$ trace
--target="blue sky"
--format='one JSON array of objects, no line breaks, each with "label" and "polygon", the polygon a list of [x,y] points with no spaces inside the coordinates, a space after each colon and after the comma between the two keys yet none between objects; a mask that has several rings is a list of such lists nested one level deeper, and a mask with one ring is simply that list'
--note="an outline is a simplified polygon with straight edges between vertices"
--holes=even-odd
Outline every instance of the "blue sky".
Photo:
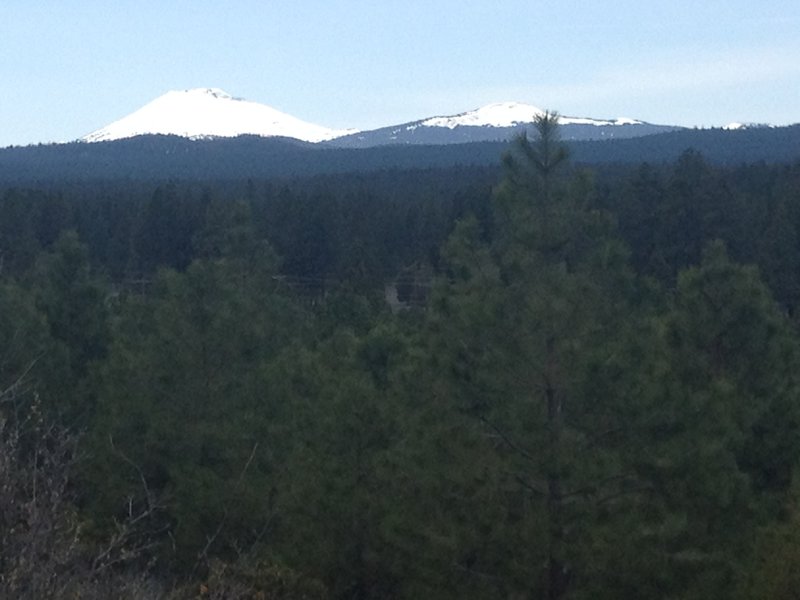
[{"label": "blue sky", "polygon": [[783,124],[800,122],[800,4],[797,0],[586,1],[318,0],[216,0],[1,0],[0,23],[0,146],[72,140],[123,116],[169,90],[212,86],[325,126],[371,128],[436,115],[453,114],[498,101],[522,101],[573,116],[612,117],[625,116],[654,122],[692,126],[716,126],[738,121]]}]

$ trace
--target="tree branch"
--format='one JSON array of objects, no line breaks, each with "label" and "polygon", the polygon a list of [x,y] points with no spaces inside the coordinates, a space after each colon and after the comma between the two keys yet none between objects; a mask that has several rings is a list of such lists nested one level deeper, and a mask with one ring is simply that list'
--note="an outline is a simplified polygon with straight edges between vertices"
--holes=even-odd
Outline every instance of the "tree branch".
[{"label": "tree branch", "polygon": [[[208,558],[208,553],[211,547],[221,533],[227,521],[229,514],[227,504],[219,523],[216,529],[212,535],[207,537],[207,542],[202,550],[199,554],[191,573],[191,576],[193,576],[201,564],[207,562]],[[234,495],[238,492],[244,479],[246,473],[255,457],[258,446],[258,442],[256,442],[253,447],[248,458],[239,475],[233,490]]]},{"label": "tree branch", "polygon": [[525,458],[531,461],[535,460],[534,455],[511,440],[508,435],[497,426],[481,415],[477,415],[478,420],[479,420],[494,431],[508,446]]}]

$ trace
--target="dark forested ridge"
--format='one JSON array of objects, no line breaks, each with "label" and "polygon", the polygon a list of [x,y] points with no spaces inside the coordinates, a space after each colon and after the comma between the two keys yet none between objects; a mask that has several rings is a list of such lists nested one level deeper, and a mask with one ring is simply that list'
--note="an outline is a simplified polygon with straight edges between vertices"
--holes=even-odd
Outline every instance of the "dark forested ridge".
[{"label": "dark forested ridge", "polygon": [[[499,164],[499,157],[509,146],[504,141],[440,145],[398,145],[361,149],[334,148],[282,138],[264,138],[253,136],[194,141],[179,137],[152,135],[110,142],[55,144],[0,149],[0,185],[117,179],[154,180],[221,180],[304,176],[361,172],[391,169],[443,168],[461,165],[489,166]],[[642,162],[661,163],[676,160],[684,150],[692,148],[701,152],[712,164],[733,165],[763,161],[771,163],[793,161],[800,158],[800,125],[776,128],[762,127],[730,131],[721,129],[697,130],[682,130],[628,139],[569,142],[575,164],[637,164]]]},{"label": "dark forested ridge", "polygon": [[[418,121],[350,134],[325,142],[325,146],[340,148],[372,148],[385,145],[423,145],[436,145],[511,140],[520,135],[535,135],[535,129],[532,123],[519,124],[509,127],[457,125],[450,127],[431,127],[425,125],[426,120]],[[604,140],[637,137],[682,129],[680,127],[635,123],[621,125],[611,124],[588,124],[571,123],[561,125],[562,140]]]},{"label": "dark forested ridge", "polygon": [[[800,463],[800,160],[788,151],[797,129],[660,134],[659,155],[646,165],[636,140],[615,143],[617,158],[604,165],[609,142],[564,147],[551,115],[537,123],[539,137],[505,146],[463,146],[461,158],[442,147],[388,148],[373,152],[320,150],[286,140],[244,139],[196,143],[174,138],[0,150],[4,181],[0,202],[0,596],[11,598],[236,598],[323,599],[445,598],[618,599],[793,599],[800,565],[797,467]],[[259,172],[267,155],[291,169]],[[70,157],[70,173],[54,165],[57,150]],[[756,154],[736,155],[734,138]],[[475,150],[487,153],[485,162],[464,159]]]}]

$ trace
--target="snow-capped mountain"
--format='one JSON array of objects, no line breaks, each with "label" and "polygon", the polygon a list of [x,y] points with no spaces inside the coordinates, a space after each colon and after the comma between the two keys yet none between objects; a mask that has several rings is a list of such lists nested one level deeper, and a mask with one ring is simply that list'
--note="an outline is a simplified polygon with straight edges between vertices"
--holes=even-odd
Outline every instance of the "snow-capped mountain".
[{"label": "snow-capped mountain", "polygon": [[755,129],[774,128],[776,127],[767,123],[752,123],[732,122],[722,127],[722,129],[732,131],[736,130],[751,129]]},{"label": "snow-capped mountain", "polygon": [[[523,132],[531,132],[534,119],[545,111],[533,105],[516,102],[505,102],[491,104],[471,111],[449,116],[439,116],[369,131],[362,131],[331,140],[328,144],[339,147],[366,147],[395,144],[440,144],[507,140]],[[674,130],[678,127],[651,124],[630,118],[602,119],[560,116],[562,138],[570,140],[585,140],[635,137]]]},{"label": "snow-capped mountain", "polygon": [[303,121],[265,105],[236,98],[217,88],[198,88],[180,91],[171,91],[157,98],[131,114],[83,137],[82,141],[93,142],[122,139],[147,134],[168,134],[191,138],[231,137],[246,134],[270,137],[277,136],[288,137],[310,142],[319,142],[354,133],[354,130],[335,130]]},{"label": "snow-capped mountain", "polygon": [[[170,91],[125,117],[83,137],[81,141],[92,142],[114,140],[149,134],[175,135],[195,139],[249,135],[293,138],[308,142],[321,142],[334,147],[366,147],[403,144],[443,144],[508,140],[523,132],[531,132],[534,119],[545,111],[535,106],[517,102],[497,103],[459,114],[426,118],[413,122],[366,131],[331,129],[303,121],[263,104],[236,98],[217,88],[198,88],[180,91]],[[628,118],[604,119],[561,116],[561,136],[567,140],[592,140],[635,137],[679,129],[671,126],[655,125]]]},{"label": "snow-capped mountain", "polygon": [[[461,126],[492,127],[513,127],[518,125],[531,123],[535,117],[543,115],[545,111],[532,105],[515,102],[504,102],[491,104],[475,110],[452,116],[430,118],[419,122],[418,127],[445,127],[451,129]],[[586,118],[565,117],[561,116],[559,121],[561,125],[576,124],[583,124],[599,126],[608,125],[641,124],[643,123],[632,119],[622,118],[611,120],[602,120]]]}]

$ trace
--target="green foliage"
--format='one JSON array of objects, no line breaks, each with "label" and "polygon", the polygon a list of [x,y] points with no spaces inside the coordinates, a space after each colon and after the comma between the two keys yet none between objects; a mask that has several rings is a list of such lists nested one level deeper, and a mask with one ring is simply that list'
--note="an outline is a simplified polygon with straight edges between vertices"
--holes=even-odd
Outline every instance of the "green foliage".
[{"label": "green foliage", "polygon": [[281,426],[272,430],[273,439],[285,445],[285,457],[281,462],[283,476],[277,482],[277,506],[284,522],[277,533],[279,552],[326,582],[334,597],[393,598],[402,582],[385,529],[386,521],[400,513],[391,490],[396,489],[393,449],[402,442],[397,402],[389,390],[394,365],[404,354],[402,338],[390,329],[376,328],[362,340],[345,331],[335,332],[313,352],[305,351],[292,352],[272,366],[271,390],[282,399],[281,414],[276,420]]},{"label": "green foliage", "polygon": [[56,406],[64,391],[64,383],[69,377],[69,362],[67,349],[52,337],[45,317],[37,310],[32,294],[19,286],[4,282],[0,287],[0,380],[7,383],[0,396],[2,403],[13,408],[6,414],[11,418],[37,395],[48,406]]},{"label": "green foliage", "polygon": [[778,310],[768,290],[760,280],[756,269],[738,266],[729,262],[723,244],[715,243],[707,247],[701,266],[684,271],[679,278],[675,312],[668,331],[669,341],[680,361],[674,378],[689,388],[707,388],[708,404],[696,407],[707,415],[713,415],[718,424],[728,422],[737,438],[731,439],[739,466],[749,472],[759,490],[787,490],[800,447],[796,441],[800,415],[798,411],[798,347],[785,318]]},{"label": "green foliage", "polygon": [[170,271],[161,272],[152,297],[141,300],[132,297],[126,302],[109,358],[99,373],[99,409],[92,428],[94,454],[90,479],[104,482],[92,500],[100,514],[111,515],[116,511],[109,502],[123,494],[142,496],[140,473],[130,467],[135,464],[150,484],[174,499],[171,513],[179,562],[193,561],[217,528],[224,524],[223,533],[214,543],[222,549],[233,542],[244,543],[254,536],[251,524],[269,520],[269,506],[262,501],[271,488],[269,450],[259,435],[275,401],[262,393],[261,365],[304,330],[304,317],[276,292],[268,272],[241,271],[233,260],[221,259],[214,262],[196,262],[183,274]]},{"label": "green foliage", "polygon": [[[532,144],[523,138],[506,162],[509,172],[497,195],[496,234],[490,246],[481,242],[475,221],[464,221],[448,242],[445,253],[453,278],[441,287],[433,315],[434,353],[443,363],[441,369],[452,374],[448,385],[457,409],[477,419],[471,433],[495,439],[492,451],[473,441],[471,451],[497,453],[487,485],[499,486],[479,493],[502,494],[493,499],[502,515],[493,523],[504,547],[471,548],[474,578],[481,572],[497,580],[495,592],[547,594],[555,599],[568,593],[573,577],[586,578],[592,555],[589,525],[595,517],[599,505],[629,481],[614,445],[594,438],[619,427],[627,390],[615,388],[608,398],[598,397],[591,386],[607,375],[605,364],[614,355],[624,319],[632,310],[626,296],[632,290],[624,250],[613,238],[607,217],[593,208],[584,180],[565,181],[557,176],[565,156],[555,134],[556,115],[547,114],[538,122],[540,137]],[[493,554],[503,552],[500,562]]]},{"label": "green foliage", "polygon": [[[461,223],[445,248],[451,278],[439,286],[431,321],[436,365],[453,399],[453,409],[470,415],[496,443],[491,490],[508,490],[506,499],[495,498],[494,531],[511,524],[500,536],[506,546],[472,548],[471,572],[498,580],[494,593],[537,589],[551,597],[615,598],[650,589],[646,595],[691,598],[731,589],[737,558],[747,551],[742,529],[753,530],[787,489],[792,467],[797,461],[797,344],[756,271],[730,263],[720,246],[711,246],[701,266],[680,273],[674,307],[662,316],[663,304],[650,304],[634,284],[624,248],[614,239],[610,219],[593,207],[591,189],[580,177],[567,183],[554,175],[561,158],[553,141],[539,140],[535,146],[521,139],[518,154],[507,159],[509,173],[497,194],[496,234],[490,245],[483,242],[475,220]],[[682,169],[688,179],[703,179],[703,164],[688,156]],[[486,464],[475,456],[464,464]],[[497,565],[490,561],[499,554],[506,558]]]},{"label": "green foliage", "polygon": [[798,574],[798,566],[800,559],[800,527],[797,510],[797,484],[796,481],[787,504],[784,517],[762,528],[757,535],[750,561],[746,563],[740,575],[736,598],[740,600],[754,600],[762,598],[772,598],[779,600],[795,598],[800,580]]},{"label": "green foliage", "polygon": [[38,305],[47,318],[53,337],[64,343],[70,350],[73,370],[78,377],[85,375],[89,364],[105,355],[109,335],[103,286],[91,274],[87,247],[80,242],[75,232],[67,232],[59,237],[51,252],[40,257],[33,285]]},{"label": "green foliage", "polygon": [[[9,382],[0,397],[6,415],[31,402],[71,426],[86,429],[75,499],[65,510],[88,541],[113,538],[126,517],[160,510],[147,524],[154,533],[156,581],[147,581],[152,598],[171,588],[175,597],[394,598],[637,598],[782,597],[792,593],[796,532],[794,500],[798,457],[797,221],[799,166],[753,165],[722,169],[696,152],[687,152],[674,164],[584,171],[570,167],[558,138],[557,115],[543,115],[538,137],[510,146],[502,181],[490,193],[497,169],[453,168],[272,181],[153,184],[134,181],[65,185],[63,190],[8,191],[0,202],[0,381]],[[117,586],[103,578],[109,597],[127,593],[125,573]],[[385,286],[395,285],[401,304],[387,305]]]},{"label": "green foliage", "polygon": [[713,593],[730,597],[742,559],[751,551],[750,541],[763,518],[773,519],[788,491],[791,470],[797,459],[796,433],[797,425],[796,341],[754,269],[731,264],[721,243],[708,246],[702,264],[680,273],[673,305],[665,315],[653,321],[634,381],[637,396],[628,420],[629,436],[622,450],[646,493],[627,506],[628,528],[605,530],[613,537],[624,531],[624,536],[609,544],[606,560],[632,566],[632,581],[616,580],[625,590],[655,583],[666,597],[701,598]]},{"label": "green foliage", "polygon": [[5,277],[9,276],[18,277],[30,269],[41,247],[35,235],[35,225],[38,215],[37,195],[13,190],[9,190],[4,194],[0,203],[0,274]]},{"label": "green foliage", "polygon": [[39,256],[30,283],[35,304],[46,320],[50,335],[60,351],[68,357],[69,370],[62,373],[57,398],[48,398],[45,407],[52,416],[72,427],[84,428],[94,410],[91,391],[87,387],[90,367],[105,357],[110,339],[109,320],[106,302],[106,292],[101,281],[93,275],[90,265],[87,247],[80,242],[76,233],[70,230],[60,236],[50,251]]}]

